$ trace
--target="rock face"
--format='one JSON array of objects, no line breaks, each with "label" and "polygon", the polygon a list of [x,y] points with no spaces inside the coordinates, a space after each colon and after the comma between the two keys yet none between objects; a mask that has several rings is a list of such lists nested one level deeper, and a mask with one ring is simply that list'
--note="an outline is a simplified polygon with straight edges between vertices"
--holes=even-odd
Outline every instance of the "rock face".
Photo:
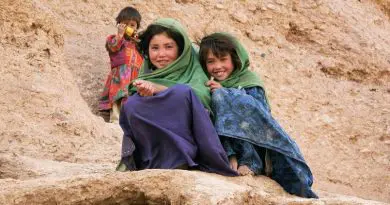
[{"label": "rock face", "polygon": [[118,125],[105,123],[101,114],[97,112],[97,100],[109,69],[108,57],[104,47],[105,36],[115,32],[114,19],[121,8],[130,5],[125,2],[102,0],[93,1],[3,0],[0,6],[0,85],[0,109],[0,185],[7,188],[0,190],[0,204],[141,204],[145,203],[194,204],[367,204],[390,202],[390,58],[390,0],[344,1],[332,0],[301,1],[297,0],[244,0],[240,1],[170,0],[148,1],[134,0],[129,3],[138,8],[143,16],[142,29],[158,17],[172,17],[178,19],[186,28],[191,38],[196,42],[204,35],[217,31],[227,31],[237,36],[250,52],[252,67],[263,78],[271,103],[274,116],[298,143],[315,177],[314,190],[320,194],[321,200],[306,200],[286,194],[278,184],[265,177],[248,177],[230,178],[198,172],[162,170],[151,170],[129,173],[112,172],[119,157],[122,133]]},{"label": "rock face", "polygon": [[349,197],[321,192],[322,198],[318,200],[312,199],[304,199],[289,195],[273,181],[267,178],[262,176],[254,178],[249,176],[237,178],[230,178],[206,173],[175,170],[144,170],[139,172],[122,173],[90,174],[86,176],[80,175],[71,179],[63,180],[35,180],[19,182],[9,181],[8,183],[15,183],[7,190],[3,191],[0,197],[0,202],[12,202],[16,204],[53,204],[57,203],[62,204],[227,204],[231,205],[240,204],[344,204],[385,204],[380,202],[365,200],[354,197]]}]

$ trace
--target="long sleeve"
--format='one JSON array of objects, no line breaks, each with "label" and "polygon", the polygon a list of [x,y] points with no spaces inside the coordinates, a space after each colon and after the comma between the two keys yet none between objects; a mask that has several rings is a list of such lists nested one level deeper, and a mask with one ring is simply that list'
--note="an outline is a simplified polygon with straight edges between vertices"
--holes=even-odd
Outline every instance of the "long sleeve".
[{"label": "long sleeve", "polygon": [[123,43],[124,39],[122,38],[118,41],[116,37],[116,35],[109,35],[106,40],[106,49],[111,53],[115,53],[119,51],[120,50]]}]

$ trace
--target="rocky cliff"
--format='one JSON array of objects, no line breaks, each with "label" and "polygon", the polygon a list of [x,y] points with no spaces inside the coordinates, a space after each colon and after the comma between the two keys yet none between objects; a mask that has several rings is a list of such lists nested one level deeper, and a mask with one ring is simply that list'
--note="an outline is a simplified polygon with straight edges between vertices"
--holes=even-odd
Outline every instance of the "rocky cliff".
[{"label": "rocky cliff", "polygon": [[[256,204],[376,204],[390,202],[390,14],[390,0],[243,0],[237,1],[175,0],[125,1],[95,0],[56,1],[44,0],[3,0],[0,6],[0,95],[0,185],[0,204]],[[314,189],[320,196],[321,200],[308,200],[292,196],[283,191],[277,183],[265,177],[247,177],[229,178],[206,173],[172,170],[150,170],[128,173],[113,172],[120,153],[121,133],[119,126],[105,122],[102,114],[97,112],[97,100],[109,69],[109,61],[104,45],[106,35],[115,32],[115,18],[120,9],[129,5],[137,7],[143,16],[142,29],[158,17],[172,17],[178,19],[186,28],[193,42],[205,35],[217,31],[227,31],[237,36],[250,52],[252,67],[263,78],[271,103],[274,116],[298,143],[315,177]]]}]

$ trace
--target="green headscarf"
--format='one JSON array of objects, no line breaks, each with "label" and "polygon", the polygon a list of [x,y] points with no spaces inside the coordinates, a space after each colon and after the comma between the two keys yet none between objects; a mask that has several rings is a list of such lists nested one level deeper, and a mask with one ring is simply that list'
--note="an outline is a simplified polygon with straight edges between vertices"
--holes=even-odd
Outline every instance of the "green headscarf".
[{"label": "green headscarf", "polygon": [[[149,59],[145,59],[142,67],[139,74],[138,79],[146,80],[155,83],[169,87],[178,84],[186,84],[192,88],[197,96],[201,101],[206,108],[210,110],[210,90],[205,85],[208,79],[201,66],[198,57],[198,53],[196,52],[183,27],[179,22],[173,19],[169,18],[160,18],[151,25],[159,25],[175,31],[179,33],[183,36],[184,42],[184,46],[182,54],[172,63],[166,67],[161,69],[158,69],[152,72],[146,72],[152,68],[148,68],[151,64]],[[136,90],[133,86],[129,86],[130,92],[135,92]]]},{"label": "green headscarf", "polygon": [[232,88],[246,88],[258,86],[263,88],[264,89],[263,83],[259,77],[253,72],[249,70],[250,63],[249,62],[249,56],[246,50],[242,45],[236,38],[231,35],[227,33],[218,33],[219,35],[223,35],[231,39],[235,46],[235,49],[239,58],[241,62],[241,67],[239,68],[235,68],[235,69],[229,77],[221,82],[220,82],[223,87]]}]

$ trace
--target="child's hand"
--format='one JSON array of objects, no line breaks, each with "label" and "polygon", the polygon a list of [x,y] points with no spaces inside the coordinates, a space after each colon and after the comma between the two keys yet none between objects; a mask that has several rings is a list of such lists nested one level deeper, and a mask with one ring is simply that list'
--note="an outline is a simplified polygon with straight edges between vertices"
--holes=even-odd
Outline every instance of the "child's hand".
[{"label": "child's hand", "polygon": [[133,87],[134,85],[137,89],[137,93],[141,96],[153,96],[156,91],[154,84],[148,81],[142,80],[137,80],[133,82]]},{"label": "child's hand", "polygon": [[206,82],[206,86],[210,87],[211,92],[213,92],[217,89],[222,88],[222,85],[218,82],[217,82],[212,79],[213,80],[208,80],[210,81]]},{"label": "child's hand", "polygon": [[117,38],[122,38],[124,36],[125,30],[127,25],[122,23],[120,23],[117,25],[118,31],[117,36],[119,37]]}]

